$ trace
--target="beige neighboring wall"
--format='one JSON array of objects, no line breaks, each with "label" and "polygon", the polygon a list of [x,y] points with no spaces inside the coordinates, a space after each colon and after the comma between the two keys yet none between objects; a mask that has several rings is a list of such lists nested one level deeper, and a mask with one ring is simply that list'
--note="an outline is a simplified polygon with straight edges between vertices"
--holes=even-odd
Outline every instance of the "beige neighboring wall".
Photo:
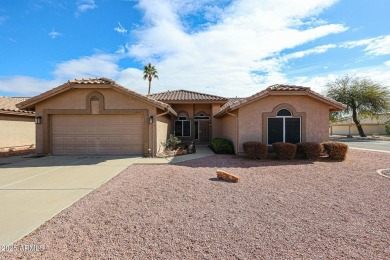
[{"label": "beige neighboring wall", "polygon": [[[347,125],[331,125],[329,129],[329,133],[333,135],[346,135],[350,134],[353,135],[359,135],[359,133],[355,124],[349,124]],[[382,135],[386,135],[386,133],[385,124],[361,124],[364,131],[366,135],[371,135],[375,134]]]},{"label": "beige neighboring wall", "polygon": [[96,92],[102,94],[104,101],[104,113],[113,114],[127,114],[134,110],[136,114],[141,112],[145,119],[145,135],[147,138],[144,143],[144,153],[148,154],[148,149],[152,149],[152,135],[148,133],[152,132],[152,125],[149,125],[149,116],[156,115],[156,107],[139,100],[130,96],[109,88],[100,88],[97,84],[95,89],[92,84],[89,88],[81,89],[78,88],[69,90],[38,103],[35,107],[36,116],[42,116],[43,123],[36,126],[37,141],[36,145],[38,153],[51,153],[50,142],[50,116],[54,114],[91,114],[90,107],[87,107],[87,98],[91,93]]},{"label": "beige neighboring wall", "polygon": [[0,148],[7,147],[24,146],[35,145],[35,128],[34,117],[24,116],[10,115],[6,115],[0,114]]},{"label": "beige neighboring wall", "polygon": [[154,154],[164,151],[164,147],[161,143],[166,143],[167,139],[168,139],[170,134],[173,133],[172,126],[172,120],[170,115],[162,115],[164,116],[157,117],[156,120],[156,136],[155,149]]}]

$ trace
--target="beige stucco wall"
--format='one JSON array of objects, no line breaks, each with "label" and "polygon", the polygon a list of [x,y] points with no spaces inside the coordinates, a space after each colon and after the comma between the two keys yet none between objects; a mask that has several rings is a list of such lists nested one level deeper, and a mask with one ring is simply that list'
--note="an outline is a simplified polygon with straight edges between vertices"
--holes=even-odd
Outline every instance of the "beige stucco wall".
[{"label": "beige stucco wall", "polygon": [[[275,107],[281,104],[288,104],[294,108],[297,113],[305,113],[306,121],[306,125],[305,129],[302,129],[302,141],[324,142],[328,140],[329,136],[329,110],[328,105],[313,98],[306,96],[296,96],[277,95],[266,97],[239,108],[239,138],[238,153],[243,153],[242,146],[244,142],[251,141],[267,142],[263,138],[263,113],[269,113],[273,111]],[[223,116],[222,129],[223,136],[232,138],[233,134],[228,126],[234,124],[230,115]]]},{"label": "beige stucco wall", "polygon": [[231,141],[232,141],[235,148],[235,152],[237,153],[236,146],[237,148],[237,137],[238,139],[237,132],[237,119],[238,112],[237,110],[231,113],[233,115],[226,115],[222,118],[220,120],[221,127],[220,132],[220,136],[217,136]]},{"label": "beige stucco wall", "polygon": [[211,111],[212,116],[211,117],[211,128],[212,126],[211,133],[211,139],[213,139],[222,135],[222,123],[220,119],[218,119],[214,118],[214,115],[221,111],[221,105],[219,104],[212,104]]},{"label": "beige stucco wall", "polygon": [[168,139],[170,134],[173,133],[172,128],[172,121],[171,116],[167,115],[165,115],[156,118],[156,136],[155,149],[155,153],[161,152],[164,151],[164,147],[161,143],[166,143],[167,139]]},{"label": "beige stucco wall", "polygon": [[0,114],[0,148],[7,147],[24,146],[35,145],[35,128],[34,117],[29,117],[13,115],[4,115]]},{"label": "beige stucco wall", "polygon": [[156,115],[156,107],[152,105],[128,95],[112,89],[95,87],[91,86],[87,89],[71,89],[37,104],[36,105],[36,116],[42,116],[43,124],[37,125],[36,132],[36,145],[38,153],[50,153],[50,147],[46,144],[50,141],[49,116],[45,116],[45,112],[50,111],[51,114],[56,114],[54,110],[58,110],[58,113],[67,113],[72,110],[81,109],[81,110],[88,109],[87,104],[87,96],[93,92],[98,92],[102,94],[104,98],[104,106],[106,110],[111,109],[110,113],[115,114],[117,109],[118,113],[122,110],[145,110],[145,121],[146,133],[148,140],[144,146],[144,151],[146,155],[148,153],[148,149],[152,149],[152,125],[149,125],[148,120],[149,116],[153,116]]}]

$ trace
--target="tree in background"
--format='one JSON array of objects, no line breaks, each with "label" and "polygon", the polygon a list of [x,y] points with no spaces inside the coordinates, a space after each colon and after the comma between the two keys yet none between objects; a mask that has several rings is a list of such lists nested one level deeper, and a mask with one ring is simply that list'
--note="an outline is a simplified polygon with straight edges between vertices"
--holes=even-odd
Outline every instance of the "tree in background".
[{"label": "tree in background", "polygon": [[152,78],[154,78],[159,79],[157,73],[157,71],[154,65],[153,67],[150,62],[149,64],[144,66],[144,74],[143,78],[144,80],[148,79],[149,83],[148,94],[150,94],[151,90],[151,84]]},{"label": "tree in background", "polygon": [[369,79],[367,79],[345,75],[337,79],[326,84],[327,90],[327,96],[337,101],[347,105],[347,109],[337,114],[332,114],[333,119],[338,116],[352,113],[352,119],[356,126],[361,137],[366,137],[359,118],[370,117],[375,117],[377,113],[382,113],[390,110],[390,90],[379,83]]}]

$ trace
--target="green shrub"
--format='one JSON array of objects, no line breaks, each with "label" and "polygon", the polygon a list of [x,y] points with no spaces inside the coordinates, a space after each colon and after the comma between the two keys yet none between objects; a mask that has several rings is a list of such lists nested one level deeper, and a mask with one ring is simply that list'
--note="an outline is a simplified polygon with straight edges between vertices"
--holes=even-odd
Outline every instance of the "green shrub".
[{"label": "green shrub", "polygon": [[344,160],[346,157],[348,149],[348,147],[346,144],[338,142],[324,142],[326,143],[322,143],[322,145],[326,151],[329,156],[330,159]]},{"label": "green shrub", "polygon": [[385,127],[385,131],[387,135],[390,135],[390,122],[389,122],[387,123],[386,123]]},{"label": "green shrub", "polygon": [[311,160],[316,160],[321,156],[323,148],[321,144],[320,143],[312,142],[305,142],[297,144],[297,153],[301,153],[304,157],[305,158]]},{"label": "green shrub", "polygon": [[279,160],[289,160],[294,159],[297,151],[297,145],[291,143],[277,142],[272,144],[273,149],[275,152]]},{"label": "green shrub", "polygon": [[234,153],[234,149],[233,144],[231,141],[221,138],[216,138],[212,140],[210,145],[209,146],[215,153],[220,154],[232,154]]},{"label": "green shrub", "polygon": [[265,143],[253,141],[249,141],[251,142],[246,142],[243,144],[243,148],[245,153],[249,159],[265,159],[268,151],[268,147]]},{"label": "green shrub", "polygon": [[166,143],[162,142],[161,144],[163,145],[166,150],[174,150],[178,147],[176,146],[181,143],[181,140],[173,134],[170,134],[170,136]]}]

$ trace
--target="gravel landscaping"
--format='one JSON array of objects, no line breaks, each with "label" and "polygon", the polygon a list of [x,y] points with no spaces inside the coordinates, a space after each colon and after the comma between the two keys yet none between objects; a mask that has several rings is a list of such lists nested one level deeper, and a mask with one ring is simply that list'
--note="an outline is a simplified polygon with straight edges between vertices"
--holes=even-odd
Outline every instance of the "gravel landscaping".
[{"label": "gravel landscaping", "polygon": [[[230,155],[216,155],[173,165],[133,165],[104,185],[59,214],[13,246],[28,245],[39,246],[43,250],[38,252],[1,252],[0,258],[79,259],[93,258],[128,259],[390,259],[390,179],[377,175],[376,170],[390,167],[390,154],[352,150],[346,161],[340,162],[298,160],[294,161],[254,161]],[[216,169],[222,169],[240,177],[238,184],[216,180]]]}]

